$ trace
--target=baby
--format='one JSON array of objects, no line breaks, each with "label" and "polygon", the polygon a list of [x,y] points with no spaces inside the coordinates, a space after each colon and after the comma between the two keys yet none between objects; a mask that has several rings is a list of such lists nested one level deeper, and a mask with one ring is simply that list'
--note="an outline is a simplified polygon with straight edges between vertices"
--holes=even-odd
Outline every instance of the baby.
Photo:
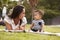
[{"label": "baby", "polygon": [[42,19],[42,18],[44,14],[42,10],[35,10],[33,14],[34,21],[33,19],[30,29],[34,32],[43,32],[44,22]]}]

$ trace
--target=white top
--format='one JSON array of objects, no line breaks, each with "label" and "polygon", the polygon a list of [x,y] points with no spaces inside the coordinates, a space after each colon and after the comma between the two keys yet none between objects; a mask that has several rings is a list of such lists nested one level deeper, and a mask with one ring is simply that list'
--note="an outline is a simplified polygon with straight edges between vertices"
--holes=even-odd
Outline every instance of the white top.
[{"label": "white top", "polygon": [[23,17],[21,26],[23,26],[27,24],[27,20],[26,17]]},{"label": "white top", "polygon": [[34,25],[32,29],[36,29],[37,30],[41,29],[41,25],[45,23],[44,22],[41,18],[41,20],[33,20],[32,22]]},{"label": "white top", "polygon": [[[11,19],[7,16],[6,15],[4,21],[10,24],[11,25],[13,30],[19,27],[20,25],[20,21],[16,26],[15,24],[13,20],[14,19]],[[24,17],[23,16],[23,21],[21,25],[25,25],[27,23],[24,19],[26,18]]]}]

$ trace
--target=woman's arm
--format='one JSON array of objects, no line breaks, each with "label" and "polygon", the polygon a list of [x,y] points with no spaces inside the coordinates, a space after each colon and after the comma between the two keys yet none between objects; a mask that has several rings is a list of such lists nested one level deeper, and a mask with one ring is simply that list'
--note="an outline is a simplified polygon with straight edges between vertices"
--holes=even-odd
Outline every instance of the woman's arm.
[{"label": "woman's arm", "polygon": [[9,23],[5,22],[6,27],[8,30],[12,30],[12,27]]},{"label": "woman's arm", "polygon": [[25,30],[25,24],[24,26],[20,26],[14,30]]}]

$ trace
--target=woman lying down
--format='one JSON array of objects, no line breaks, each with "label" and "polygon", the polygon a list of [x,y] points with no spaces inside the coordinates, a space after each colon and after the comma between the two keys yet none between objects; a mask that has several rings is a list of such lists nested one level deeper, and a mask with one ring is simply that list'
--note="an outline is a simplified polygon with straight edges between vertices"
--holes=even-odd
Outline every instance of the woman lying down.
[{"label": "woman lying down", "polygon": [[6,16],[4,20],[5,21],[6,29],[7,30],[9,31],[14,30],[20,30],[25,31],[25,26],[27,22],[26,20],[25,13],[25,8],[22,6],[16,5],[18,6],[15,6],[11,15],[10,16]]}]

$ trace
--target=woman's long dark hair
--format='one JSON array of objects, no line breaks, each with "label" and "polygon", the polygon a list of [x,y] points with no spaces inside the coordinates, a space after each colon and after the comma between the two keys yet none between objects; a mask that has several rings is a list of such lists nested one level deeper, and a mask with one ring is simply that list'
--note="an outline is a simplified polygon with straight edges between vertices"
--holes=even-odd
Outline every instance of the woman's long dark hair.
[{"label": "woman's long dark hair", "polygon": [[11,15],[11,18],[15,18],[19,16],[20,13],[21,15],[21,11],[22,12],[24,7],[19,5],[15,6]]},{"label": "woman's long dark hair", "polygon": [[[14,19],[19,16],[20,13],[21,15],[21,11],[22,12],[24,7],[19,5],[18,5],[16,6],[15,6],[11,15],[10,14],[10,18]],[[20,19],[20,26],[22,22],[22,19]]]}]

